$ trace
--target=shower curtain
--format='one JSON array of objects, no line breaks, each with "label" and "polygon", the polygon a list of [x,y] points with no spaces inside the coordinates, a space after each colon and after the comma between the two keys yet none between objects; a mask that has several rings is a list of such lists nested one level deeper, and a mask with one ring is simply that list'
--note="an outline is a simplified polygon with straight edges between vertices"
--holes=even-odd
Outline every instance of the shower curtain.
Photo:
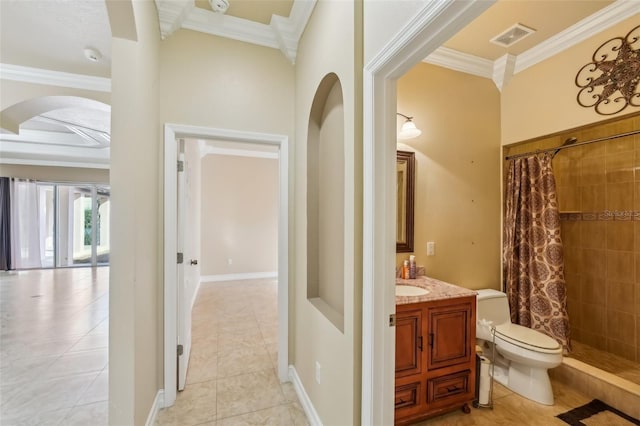
[{"label": "shower curtain", "polygon": [[564,278],[563,251],[560,230],[560,224],[555,180],[551,164],[552,157],[550,153],[510,159],[506,193],[506,206],[504,230],[504,244],[503,257],[505,288],[508,297],[512,322],[544,333],[556,339],[562,346],[565,353],[571,350],[569,323],[566,304],[566,287]]}]

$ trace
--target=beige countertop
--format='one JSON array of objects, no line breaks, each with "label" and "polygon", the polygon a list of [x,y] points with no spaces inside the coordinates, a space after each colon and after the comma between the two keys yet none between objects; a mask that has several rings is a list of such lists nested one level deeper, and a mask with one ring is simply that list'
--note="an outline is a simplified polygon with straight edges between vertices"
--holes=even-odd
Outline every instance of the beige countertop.
[{"label": "beige countertop", "polygon": [[415,279],[406,279],[396,278],[396,285],[409,285],[423,288],[429,291],[428,294],[417,296],[396,296],[396,305],[415,303],[469,296],[473,296],[477,294],[475,291],[471,290],[425,276],[419,276]]}]

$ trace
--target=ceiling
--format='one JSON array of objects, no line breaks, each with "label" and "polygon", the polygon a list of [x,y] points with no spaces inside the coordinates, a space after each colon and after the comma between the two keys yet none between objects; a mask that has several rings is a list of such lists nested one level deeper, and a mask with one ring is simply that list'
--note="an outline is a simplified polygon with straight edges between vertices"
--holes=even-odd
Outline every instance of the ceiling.
[{"label": "ceiling", "polygon": [[[492,79],[500,90],[514,74],[636,13],[632,1],[591,0],[587,1],[563,0],[499,0],[482,15],[426,58],[427,62]],[[110,92],[111,34],[104,0],[0,0],[0,77],[4,79],[34,82]],[[157,7],[161,37],[166,38],[181,28],[235,39],[277,49],[294,65],[298,42],[317,0],[229,0],[230,6],[225,14],[214,13],[208,0],[154,0]],[[97,167],[108,167],[108,134],[110,112],[100,107],[50,112],[22,123],[19,136],[8,134],[5,124],[0,132],[0,161],[6,162],[12,155],[20,162],[20,155],[32,161],[36,155],[69,165],[75,163]],[[488,40],[517,23],[536,29],[535,33],[508,48],[495,45]],[[98,62],[87,61],[84,50],[89,47],[98,50],[102,57]],[[55,142],[44,148],[48,136]],[[68,153],[79,148],[78,155]],[[86,151],[95,152],[92,158]]]}]

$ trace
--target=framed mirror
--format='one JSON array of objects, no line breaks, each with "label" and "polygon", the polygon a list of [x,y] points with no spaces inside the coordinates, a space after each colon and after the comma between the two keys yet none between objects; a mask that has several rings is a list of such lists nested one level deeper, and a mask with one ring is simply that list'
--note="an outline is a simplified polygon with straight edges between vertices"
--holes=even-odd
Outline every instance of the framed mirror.
[{"label": "framed mirror", "polygon": [[396,252],[399,253],[413,252],[414,248],[414,197],[415,175],[415,155],[413,152],[397,151],[397,215]]}]

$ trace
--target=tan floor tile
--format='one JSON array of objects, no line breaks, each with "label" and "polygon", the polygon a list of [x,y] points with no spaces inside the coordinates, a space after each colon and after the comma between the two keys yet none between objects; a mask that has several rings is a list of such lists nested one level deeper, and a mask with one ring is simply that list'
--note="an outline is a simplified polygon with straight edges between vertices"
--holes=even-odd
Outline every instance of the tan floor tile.
[{"label": "tan floor tile", "polygon": [[294,426],[309,426],[309,423],[305,413],[299,402],[293,402],[288,405],[290,413]]},{"label": "tan floor tile", "polygon": [[252,317],[248,319],[239,321],[230,321],[221,323],[218,330],[222,333],[232,333],[236,331],[250,329],[255,329],[259,328],[259,324],[257,320]]},{"label": "tan floor tile", "polygon": [[[224,332],[220,332],[218,340],[219,348],[224,348],[225,351],[234,350],[238,347],[257,346],[264,346],[264,341],[260,329],[256,327],[256,328],[231,331]],[[222,352],[222,349],[218,350]]]},{"label": "tan floor tile", "polygon": [[238,416],[230,417],[223,419],[217,420],[217,426],[277,426],[290,425],[293,423],[290,413],[288,405],[282,405],[261,410]]},{"label": "tan floor tile", "polygon": [[286,401],[290,403],[297,402],[298,402],[298,398],[294,387],[292,383],[288,382],[286,383],[281,383],[280,385],[284,396]]},{"label": "tan floor tile", "polygon": [[188,385],[195,383],[206,382],[217,378],[218,374],[218,353],[209,353],[205,351],[200,352],[194,351],[192,347],[187,374],[186,383]]},{"label": "tan floor tile", "polygon": [[285,403],[285,399],[278,380],[273,369],[270,369],[257,372],[218,379],[218,419],[239,415],[262,409],[276,406]]},{"label": "tan floor tile", "polygon": [[174,405],[159,412],[155,423],[160,426],[169,425],[192,426],[216,420],[217,404],[217,382],[214,380],[209,382],[196,383],[186,386],[184,391],[178,393],[176,401]]},{"label": "tan floor tile", "polygon": [[230,351],[220,352],[218,356],[218,377],[227,377],[250,372],[255,372],[265,370],[272,368],[271,359],[264,345],[257,345],[247,348],[235,349]]}]

